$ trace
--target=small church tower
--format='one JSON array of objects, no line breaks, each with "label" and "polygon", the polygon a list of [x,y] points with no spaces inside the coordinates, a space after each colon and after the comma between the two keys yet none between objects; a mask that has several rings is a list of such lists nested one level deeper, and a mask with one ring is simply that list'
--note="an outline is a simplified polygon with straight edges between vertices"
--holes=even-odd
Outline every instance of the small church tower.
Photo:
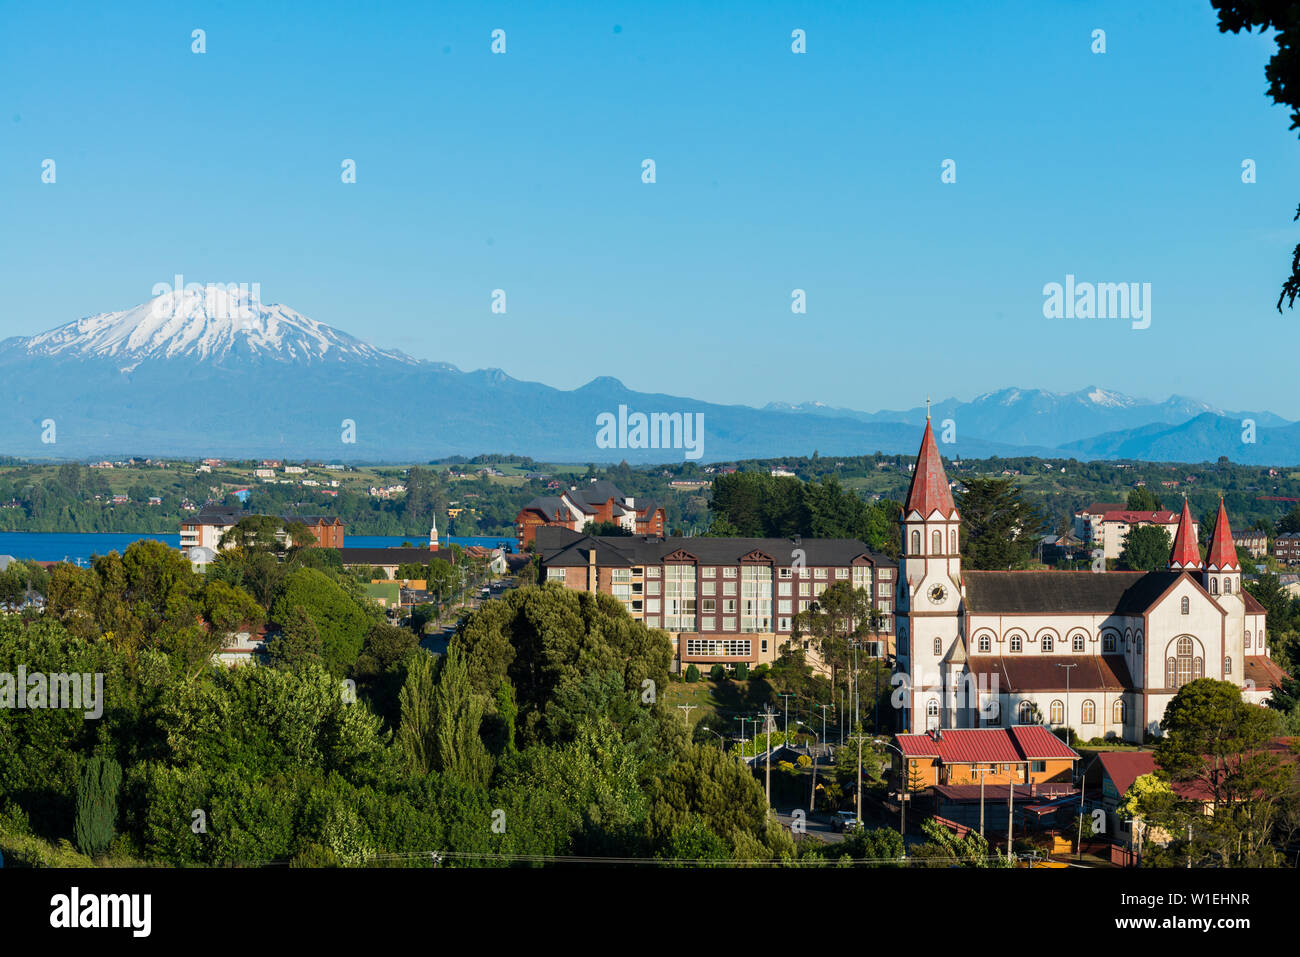
[{"label": "small church tower", "polygon": [[1195,530],[1188,502],[1184,499],[1183,507],[1173,544],[1168,569],[1175,571],[1196,571],[1202,569],[1202,564]]},{"label": "small church tower", "polygon": [[439,545],[436,524],[436,515],[431,518],[432,523],[429,536],[429,552],[435,552],[439,550]]},{"label": "small church tower", "polygon": [[1224,503],[1221,497],[1213,535],[1205,561],[1203,576],[1204,587],[1213,597],[1241,595],[1241,567],[1237,555]]}]

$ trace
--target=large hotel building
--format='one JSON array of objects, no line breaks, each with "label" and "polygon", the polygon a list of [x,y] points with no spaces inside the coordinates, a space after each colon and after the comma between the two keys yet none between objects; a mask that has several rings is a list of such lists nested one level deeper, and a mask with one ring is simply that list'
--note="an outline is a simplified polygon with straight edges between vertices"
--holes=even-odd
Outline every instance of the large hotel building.
[{"label": "large hotel building", "polygon": [[620,600],[634,618],[668,633],[674,644],[674,668],[679,671],[693,663],[705,670],[718,662],[730,668],[742,661],[751,666],[773,662],[792,638],[794,616],[808,607],[828,587],[843,580],[868,591],[884,619],[877,632],[864,639],[863,653],[884,658],[892,653],[893,605],[897,564],[855,539],[775,539],[637,536],[591,536],[562,527],[544,526],[535,529],[535,549],[540,557],[543,580],[557,582],[569,588],[608,594]]}]

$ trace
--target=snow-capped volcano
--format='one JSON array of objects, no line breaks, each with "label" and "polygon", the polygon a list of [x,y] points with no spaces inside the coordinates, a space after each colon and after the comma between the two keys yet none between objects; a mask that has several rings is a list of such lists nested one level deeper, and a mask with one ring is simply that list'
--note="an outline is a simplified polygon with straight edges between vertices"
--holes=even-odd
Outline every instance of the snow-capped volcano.
[{"label": "snow-capped volcano", "polygon": [[310,318],[286,306],[262,303],[256,286],[219,284],[172,290],[128,310],[92,315],[25,339],[11,340],[6,346],[21,346],[28,354],[52,357],[117,360],[126,371],[143,360],[185,358],[216,362],[234,356],[308,365],[344,361],[393,361],[416,366],[420,361],[397,351],[380,350],[356,338]]}]

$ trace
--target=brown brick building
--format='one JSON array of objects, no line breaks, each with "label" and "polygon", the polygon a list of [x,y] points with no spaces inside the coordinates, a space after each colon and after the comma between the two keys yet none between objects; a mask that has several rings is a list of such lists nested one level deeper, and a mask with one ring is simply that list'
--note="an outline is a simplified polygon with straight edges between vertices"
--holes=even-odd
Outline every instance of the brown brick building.
[{"label": "brown brick building", "polygon": [[589,523],[615,523],[636,536],[662,536],[664,532],[665,513],[663,508],[649,499],[638,501],[626,495],[609,481],[593,481],[585,486],[576,486],[557,495],[537,497],[521,509],[516,520],[516,532],[518,547],[521,552],[534,542],[537,529],[541,527],[557,527],[579,532]]},{"label": "brown brick building", "polygon": [[543,581],[559,583],[569,588],[609,594],[620,600],[634,618],[668,633],[674,644],[674,668],[679,671],[693,663],[705,670],[717,662],[731,667],[742,661],[752,666],[774,661],[793,636],[793,619],[831,585],[844,580],[869,591],[874,607],[885,616],[879,630],[866,638],[864,654],[886,658],[893,653],[893,598],[897,573],[896,563],[855,539],[783,539],[590,536],[561,527],[541,527],[535,531],[535,546],[541,560]]}]

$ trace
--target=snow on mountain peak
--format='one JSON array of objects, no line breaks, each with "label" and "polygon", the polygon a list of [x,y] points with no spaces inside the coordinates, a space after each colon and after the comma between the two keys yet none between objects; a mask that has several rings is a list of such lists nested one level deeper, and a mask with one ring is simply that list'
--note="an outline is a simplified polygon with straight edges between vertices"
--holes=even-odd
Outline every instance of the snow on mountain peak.
[{"label": "snow on mountain peak", "polygon": [[150,301],[127,310],[93,315],[26,339],[24,345],[30,354],[83,358],[113,358],[135,363],[145,359],[188,358],[215,361],[234,354],[302,364],[352,360],[390,360],[412,365],[419,361],[400,352],[381,350],[336,329],[309,318],[284,305],[261,303],[258,284],[193,284],[163,292]]}]

